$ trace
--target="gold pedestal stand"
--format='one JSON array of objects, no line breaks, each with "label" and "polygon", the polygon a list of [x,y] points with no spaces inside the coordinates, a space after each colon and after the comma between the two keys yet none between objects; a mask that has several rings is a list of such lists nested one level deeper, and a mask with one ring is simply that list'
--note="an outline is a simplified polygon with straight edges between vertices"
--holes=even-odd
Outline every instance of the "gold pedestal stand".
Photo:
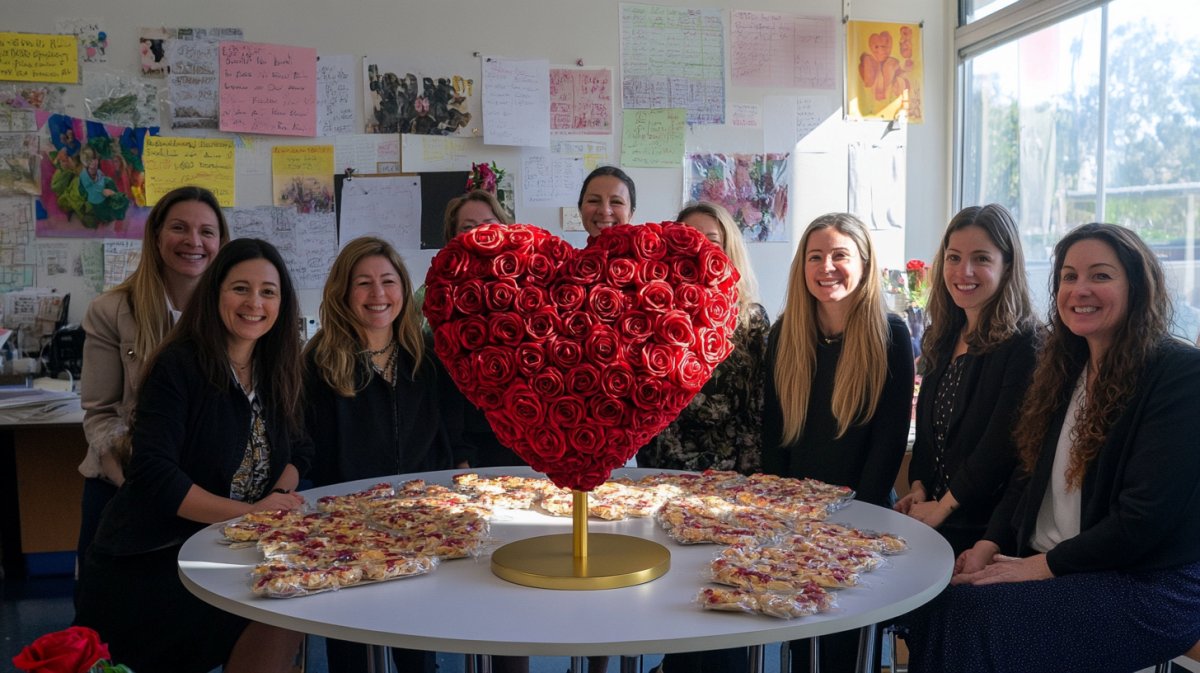
[{"label": "gold pedestal stand", "polygon": [[588,510],[587,492],[573,491],[573,533],[534,537],[510,543],[496,550],[492,556],[492,572],[499,577],[520,585],[549,589],[580,590],[610,589],[631,586],[651,581],[666,573],[670,565],[670,552],[660,544],[637,537],[612,534],[596,534],[589,536],[587,528]]}]

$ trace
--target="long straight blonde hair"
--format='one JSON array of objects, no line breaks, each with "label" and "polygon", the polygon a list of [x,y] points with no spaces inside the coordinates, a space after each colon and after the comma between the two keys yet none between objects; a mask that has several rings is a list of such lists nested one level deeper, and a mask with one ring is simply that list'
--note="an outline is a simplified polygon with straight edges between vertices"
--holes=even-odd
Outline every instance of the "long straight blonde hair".
[{"label": "long straight blonde hair", "polygon": [[401,281],[401,288],[405,303],[400,313],[393,322],[393,334],[399,345],[413,360],[413,368],[410,375],[415,377],[422,363],[424,352],[424,345],[418,312],[412,299],[413,289],[411,280],[401,257],[387,241],[373,237],[359,237],[344,246],[331,268],[324,287],[320,309],[321,328],[305,346],[305,354],[311,353],[321,378],[340,395],[352,398],[362,386],[363,381],[355,381],[356,363],[367,342],[359,322],[348,305],[354,267],[362,259],[373,256],[385,257],[394,268]]},{"label": "long straight blonde hair", "polygon": [[[163,278],[164,261],[159,246],[158,239],[171,208],[181,202],[196,201],[206,204],[214,211],[218,225],[220,246],[227,244],[230,238],[227,222],[217,199],[210,190],[196,186],[184,186],[172,190],[159,199],[148,215],[143,235],[141,261],[137,269],[112,291],[125,293],[136,325],[134,350],[138,358],[145,362],[158,347],[171,327],[171,321],[166,301],[166,288]],[[175,307],[182,311],[185,306]]]},{"label": "long straight blonde hair", "polygon": [[846,213],[830,213],[817,218],[805,229],[791,267],[784,309],[781,316],[774,368],[775,385],[782,409],[783,425],[782,442],[788,444],[799,440],[804,430],[815,370],[817,341],[820,336],[817,321],[817,302],[807,288],[805,267],[808,241],[814,232],[831,228],[851,238],[855,243],[864,267],[859,287],[845,300],[851,302],[843,338],[843,349],[836,366],[831,407],[838,426],[837,437],[841,438],[852,425],[868,421],[875,412],[887,374],[888,323],[882,296],[881,281],[871,238],[864,224],[853,215]]}]

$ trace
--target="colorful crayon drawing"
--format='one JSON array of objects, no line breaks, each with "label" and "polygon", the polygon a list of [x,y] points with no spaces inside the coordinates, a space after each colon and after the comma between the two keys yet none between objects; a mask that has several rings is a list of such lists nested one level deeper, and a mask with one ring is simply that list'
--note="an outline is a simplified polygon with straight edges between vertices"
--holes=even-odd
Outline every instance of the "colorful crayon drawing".
[{"label": "colorful crayon drawing", "polygon": [[722,205],[730,212],[747,242],[789,241],[788,216],[788,192],[790,181],[790,155],[786,153],[766,154],[691,154],[687,156],[688,189],[687,193],[691,201],[708,201]]},{"label": "colorful crayon drawing", "polygon": [[146,134],[158,135],[158,127],[132,128],[84,120],[64,115],[39,112],[38,123],[41,134],[41,196],[38,200],[36,230],[39,237],[110,238],[140,239],[149,209],[145,196],[145,180],[142,156]]}]

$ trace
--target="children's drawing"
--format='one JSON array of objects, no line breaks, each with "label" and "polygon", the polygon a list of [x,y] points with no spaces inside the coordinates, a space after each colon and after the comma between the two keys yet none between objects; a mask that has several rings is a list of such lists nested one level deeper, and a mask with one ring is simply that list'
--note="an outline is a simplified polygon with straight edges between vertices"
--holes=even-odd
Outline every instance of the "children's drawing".
[{"label": "children's drawing", "polygon": [[786,153],[765,154],[690,154],[687,158],[689,188],[687,192],[692,201],[704,200],[723,205],[732,215],[747,242],[787,241],[789,237],[787,221],[790,174],[790,155]]},{"label": "children's drawing", "polygon": [[137,128],[103,124],[58,114],[39,113],[41,165],[41,196],[37,203],[37,235],[48,237],[100,237],[140,239],[148,209],[145,197],[142,155],[146,133],[157,135],[158,127]]},{"label": "children's drawing", "polygon": [[902,24],[850,21],[847,30],[847,116],[853,119],[895,119],[903,111],[911,123],[922,123],[923,59],[921,45],[921,26],[914,24]]},{"label": "children's drawing", "polygon": [[481,113],[479,75],[444,74],[430,75],[416,69],[411,70],[375,62],[369,57],[364,57],[366,109],[366,133],[403,133],[429,135],[471,135],[471,123],[476,129],[480,126]]}]

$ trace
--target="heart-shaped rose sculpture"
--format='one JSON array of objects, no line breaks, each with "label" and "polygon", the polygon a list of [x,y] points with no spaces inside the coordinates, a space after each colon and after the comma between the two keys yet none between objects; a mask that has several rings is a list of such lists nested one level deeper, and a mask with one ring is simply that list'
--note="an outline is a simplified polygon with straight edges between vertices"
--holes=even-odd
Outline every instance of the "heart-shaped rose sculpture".
[{"label": "heart-shaped rose sculpture", "polygon": [[484,412],[499,440],[560,487],[589,491],[602,483],[679,414],[733,349],[729,339],[737,324],[737,272],[721,249],[691,227],[674,223],[608,227],[581,250],[539,228],[527,225],[486,225],[454,238],[434,259],[427,276],[423,311],[434,331],[435,351],[464,395]]}]

